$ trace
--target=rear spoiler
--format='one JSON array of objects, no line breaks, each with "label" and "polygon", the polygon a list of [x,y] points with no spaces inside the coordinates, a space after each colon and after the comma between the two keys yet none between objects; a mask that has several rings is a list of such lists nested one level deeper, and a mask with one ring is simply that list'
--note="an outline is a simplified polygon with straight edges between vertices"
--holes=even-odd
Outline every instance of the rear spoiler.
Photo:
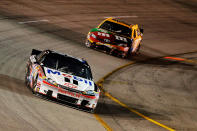
[{"label": "rear spoiler", "polygon": [[42,51],[34,49],[32,49],[31,55],[37,55],[41,53]]}]

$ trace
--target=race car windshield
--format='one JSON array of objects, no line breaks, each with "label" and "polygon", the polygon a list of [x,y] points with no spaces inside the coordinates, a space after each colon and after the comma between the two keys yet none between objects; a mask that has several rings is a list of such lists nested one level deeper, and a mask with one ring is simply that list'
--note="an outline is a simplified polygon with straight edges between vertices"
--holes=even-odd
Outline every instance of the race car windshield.
[{"label": "race car windshield", "polygon": [[132,36],[131,35],[131,29],[125,26],[115,23],[109,21],[105,21],[100,27],[100,28],[113,32],[117,34],[124,35],[128,37]]},{"label": "race car windshield", "polygon": [[65,56],[55,53],[51,53],[47,55],[42,62],[43,65],[49,68],[50,68],[61,71],[62,72],[77,76],[92,80],[92,76],[91,71],[89,67],[78,60],[70,57]]}]

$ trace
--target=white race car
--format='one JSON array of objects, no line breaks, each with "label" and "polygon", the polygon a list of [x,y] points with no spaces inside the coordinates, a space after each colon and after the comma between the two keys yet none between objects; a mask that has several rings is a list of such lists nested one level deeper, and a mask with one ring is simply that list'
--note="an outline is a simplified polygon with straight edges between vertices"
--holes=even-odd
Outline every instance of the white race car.
[{"label": "white race car", "polygon": [[42,94],[51,97],[77,105],[88,108],[92,111],[96,108],[97,104],[100,94],[100,90],[97,86],[93,81],[92,75],[90,67],[86,61],[81,59],[75,58],[71,56],[65,54],[61,54],[50,50],[41,51],[33,49],[30,57],[26,67],[26,73],[25,80],[26,84],[32,91],[34,93]]}]

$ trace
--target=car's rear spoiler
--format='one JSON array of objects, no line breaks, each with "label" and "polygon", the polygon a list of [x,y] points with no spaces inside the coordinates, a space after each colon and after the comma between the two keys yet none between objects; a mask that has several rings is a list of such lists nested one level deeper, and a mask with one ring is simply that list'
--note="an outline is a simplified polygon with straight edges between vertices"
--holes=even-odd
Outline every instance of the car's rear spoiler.
[{"label": "car's rear spoiler", "polygon": [[37,55],[41,53],[42,51],[34,49],[32,49],[31,55]]}]

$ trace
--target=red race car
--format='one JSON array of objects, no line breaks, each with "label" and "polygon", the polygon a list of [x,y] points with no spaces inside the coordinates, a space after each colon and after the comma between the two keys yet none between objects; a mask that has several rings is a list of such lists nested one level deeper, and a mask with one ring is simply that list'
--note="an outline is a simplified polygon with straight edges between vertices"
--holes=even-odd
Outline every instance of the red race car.
[{"label": "red race car", "polygon": [[108,18],[105,20],[96,28],[91,29],[87,36],[87,38],[85,44],[87,47],[92,48],[102,49],[105,52],[116,55],[120,56],[123,58],[125,58],[130,55],[135,54],[139,51],[142,39],[143,31],[143,29],[140,29],[137,24],[135,25],[130,25],[112,18]]}]

